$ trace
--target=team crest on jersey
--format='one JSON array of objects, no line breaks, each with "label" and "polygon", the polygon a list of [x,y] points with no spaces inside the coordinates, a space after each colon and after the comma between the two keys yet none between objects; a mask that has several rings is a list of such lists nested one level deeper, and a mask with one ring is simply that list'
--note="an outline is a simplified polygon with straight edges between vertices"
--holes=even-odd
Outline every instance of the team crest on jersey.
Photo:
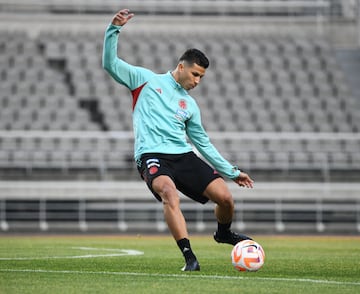
[{"label": "team crest on jersey", "polygon": [[186,109],[187,107],[186,101],[184,99],[180,99],[182,100],[179,100],[179,105],[181,109]]}]

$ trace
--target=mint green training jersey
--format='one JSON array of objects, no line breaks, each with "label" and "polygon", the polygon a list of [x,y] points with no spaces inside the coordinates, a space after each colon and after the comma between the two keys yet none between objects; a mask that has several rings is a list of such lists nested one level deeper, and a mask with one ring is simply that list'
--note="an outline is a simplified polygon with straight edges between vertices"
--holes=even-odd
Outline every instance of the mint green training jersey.
[{"label": "mint green training jersey", "polygon": [[128,64],[117,56],[118,42],[118,36],[122,27],[109,24],[105,34],[103,54],[103,67],[116,81],[125,86],[132,92],[133,100],[133,124],[135,140],[134,153],[135,161],[139,160],[142,154],[149,153],[180,154],[192,151],[192,145],[187,141],[187,137],[207,161],[219,172],[232,180],[240,175],[240,171],[223,158],[210,141],[202,125],[200,111],[196,102],[181,85],[177,83],[170,72],[163,74],[157,74],[145,68]]}]

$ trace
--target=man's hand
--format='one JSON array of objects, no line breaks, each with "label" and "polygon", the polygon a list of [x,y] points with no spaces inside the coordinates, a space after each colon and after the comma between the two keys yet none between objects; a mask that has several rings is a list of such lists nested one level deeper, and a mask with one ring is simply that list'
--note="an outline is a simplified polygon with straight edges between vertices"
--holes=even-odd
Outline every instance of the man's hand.
[{"label": "man's hand", "polygon": [[249,176],[249,175],[243,172],[241,172],[239,176],[235,179],[234,178],[234,182],[238,184],[238,185],[242,187],[253,188],[253,184],[254,182]]},{"label": "man's hand", "polygon": [[121,26],[125,25],[134,15],[132,12],[131,14],[129,9],[123,9],[121,10],[115,14],[112,20],[112,24],[114,25]]}]

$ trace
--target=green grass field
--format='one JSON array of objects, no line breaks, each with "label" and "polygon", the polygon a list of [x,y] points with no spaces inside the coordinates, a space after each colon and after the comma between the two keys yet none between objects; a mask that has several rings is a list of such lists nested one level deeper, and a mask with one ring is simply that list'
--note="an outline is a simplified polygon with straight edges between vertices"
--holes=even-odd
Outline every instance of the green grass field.
[{"label": "green grass field", "polygon": [[360,293],[360,237],[331,237],[259,236],[255,238],[263,247],[266,253],[265,266],[258,272],[237,272],[232,266],[230,258],[231,246],[215,243],[210,236],[200,236],[192,237],[192,246],[201,264],[201,271],[186,273],[179,271],[185,262],[171,236],[35,236],[0,236],[0,293],[170,293],[326,293]]}]

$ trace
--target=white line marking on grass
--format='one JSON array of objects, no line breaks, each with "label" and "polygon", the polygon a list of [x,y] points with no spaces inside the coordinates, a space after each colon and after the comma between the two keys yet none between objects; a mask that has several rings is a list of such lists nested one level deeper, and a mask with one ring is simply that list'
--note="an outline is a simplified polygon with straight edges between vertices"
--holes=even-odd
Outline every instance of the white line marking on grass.
[{"label": "white line marking on grass", "polygon": [[2,260],[12,261],[10,260],[31,260],[54,259],[77,259],[86,258],[109,257],[130,256],[143,255],[144,253],[145,252],[129,249],[115,249],[103,248],[83,247],[71,247],[71,249],[73,249],[85,251],[107,251],[114,252],[116,253],[96,254],[77,255],[65,256],[55,256],[33,257],[12,257],[0,258],[0,262]]},{"label": "white line marking on grass", "polygon": [[176,278],[189,279],[193,278],[197,279],[201,278],[206,279],[233,280],[252,280],[267,281],[288,282],[311,283],[319,284],[346,285],[360,286],[360,282],[345,282],[330,280],[308,279],[285,278],[259,277],[230,276],[210,275],[201,275],[194,273],[194,275],[190,274],[158,274],[130,272],[117,272],[95,271],[89,271],[55,270],[33,269],[0,269],[0,272],[13,272],[42,273],[67,274],[79,274],[108,275],[131,276],[149,277],[168,278]]}]

